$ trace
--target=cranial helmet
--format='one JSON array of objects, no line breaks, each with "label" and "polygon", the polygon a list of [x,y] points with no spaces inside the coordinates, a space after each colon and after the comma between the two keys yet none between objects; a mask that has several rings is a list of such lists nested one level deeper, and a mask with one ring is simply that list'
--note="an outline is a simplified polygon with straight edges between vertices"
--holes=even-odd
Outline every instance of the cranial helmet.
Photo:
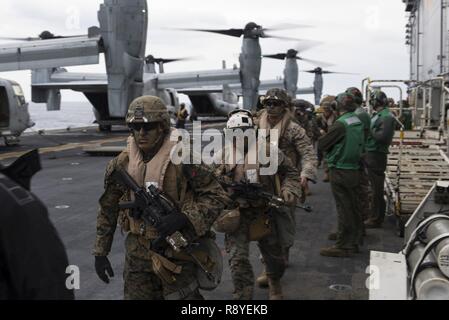
[{"label": "cranial helmet", "polygon": [[241,109],[240,109],[232,111],[229,115],[229,116],[226,127],[228,129],[237,129],[254,128],[254,125],[251,112],[247,110]]},{"label": "cranial helmet", "polygon": [[383,91],[379,90],[376,90],[372,92],[370,96],[370,104],[375,107],[384,106],[385,106],[388,104],[388,100],[387,96]]},{"label": "cranial helmet", "polygon": [[346,93],[352,94],[353,95],[355,99],[355,103],[359,106],[362,105],[363,101],[363,96],[361,92],[358,88],[354,87],[351,87],[346,90]]},{"label": "cranial helmet", "polygon": [[351,111],[349,112],[355,111],[356,107],[355,102],[355,98],[352,94],[348,93],[341,93],[336,97],[337,106],[336,106],[338,111]]}]

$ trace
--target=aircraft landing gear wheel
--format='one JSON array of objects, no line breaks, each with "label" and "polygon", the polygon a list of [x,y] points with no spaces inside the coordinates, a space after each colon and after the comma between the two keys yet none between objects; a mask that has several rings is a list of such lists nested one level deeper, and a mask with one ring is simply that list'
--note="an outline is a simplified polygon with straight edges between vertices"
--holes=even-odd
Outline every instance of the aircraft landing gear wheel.
[{"label": "aircraft landing gear wheel", "polygon": [[98,129],[100,133],[101,132],[111,132],[112,128],[112,125],[99,125]]},{"label": "aircraft landing gear wheel", "polygon": [[4,137],[4,139],[5,145],[9,147],[16,146],[20,143],[20,141],[19,137],[13,136],[6,136],[8,137]]}]

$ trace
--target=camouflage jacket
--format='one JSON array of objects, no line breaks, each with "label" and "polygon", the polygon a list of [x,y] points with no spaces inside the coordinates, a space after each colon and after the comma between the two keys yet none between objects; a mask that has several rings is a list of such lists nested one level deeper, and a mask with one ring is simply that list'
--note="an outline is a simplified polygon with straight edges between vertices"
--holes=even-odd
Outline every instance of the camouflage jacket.
[{"label": "camouflage jacket", "polygon": [[328,130],[334,123],[337,119],[338,118],[334,112],[329,118],[326,118],[323,113],[317,117],[317,126],[324,131],[327,132]]},{"label": "camouflage jacket", "polygon": [[312,142],[318,140],[320,136],[320,130],[318,126],[317,121],[315,117],[310,118],[306,116],[300,118],[296,115],[295,119],[298,124],[305,130],[307,135]]},{"label": "camouflage jacket", "polygon": [[[291,121],[288,121],[288,124],[283,133],[279,138],[279,147],[284,154],[291,159],[292,163],[300,170],[301,177],[303,177],[314,180],[316,179],[317,165],[317,156],[313,148],[312,142],[307,135],[305,130],[297,123],[294,121],[292,116]],[[256,124],[259,125],[260,119],[266,110],[263,110],[255,116],[258,116],[255,120]]]},{"label": "camouflage jacket", "polygon": [[[191,231],[199,237],[203,236],[208,233],[213,223],[224,208],[230,205],[231,200],[221,186],[212,176],[208,167],[201,165],[184,165],[176,166],[170,163],[169,166],[177,167],[174,171],[176,174],[177,188],[183,181],[187,181],[187,188],[184,202],[179,204],[180,209],[188,218],[194,229]],[[112,175],[114,171],[121,167],[126,168],[128,161],[128,157],[125,151],[121,154],[109,162],[106,169],[104,183],[104,191],[99,200],[100,207],[98,211],[96,238],[93,253],[96,256],[105,256],[109,254],[120,213],[119,203],[126,195],[130,191],[117,182]],[[190,177],[186,176],[190,173]]]},{"label": "camouflage jacket", "polygon": [[[299,199],[301,196],[301,186],[299,178],[299,172],[290,159],[278,148],[278,166],[276,175],[279,175],[280,190],[276,190],[275,174],[270,176],[264,175],[260,175],[260,181],[267,192],[281,196],[284,191],[287,191],[294,195]],[[217,179],[227,183],[232,183],[233,181],[236,167],[225,163],[224,159],[225,149],[223,149],[221,153],[216,156],[220,158],[221,162],[213,167],[214,171],[213,172]]]},{"label": "camouflage jacket", "polygon": [[305,130],[296,123],[292,121],[285,130],[284,135],[280,137],[279,146],[282,151],[293,160],[296,156],[296,162],[299,168],[301,168],[301,177],[308,178],[314,180],[316,179],[317,163],[317,157],[310,140],[307,135]]}]

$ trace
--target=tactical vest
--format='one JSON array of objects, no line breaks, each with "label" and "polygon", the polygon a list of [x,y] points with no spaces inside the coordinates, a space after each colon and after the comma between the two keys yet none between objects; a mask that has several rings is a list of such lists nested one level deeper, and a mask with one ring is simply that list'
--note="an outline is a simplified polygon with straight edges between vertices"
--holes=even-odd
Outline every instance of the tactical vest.
[{"label": "tactical vest", "polygon": [[292,162],[299,170],[301,173],[301,159],[295,147],[291,142],[287,140],[286,135],[286,130],[292,125],[300,125],[291,121],[295,118],[289,110],[288,110],[281,121],[280,121],[272,128],[268,122],[267,116],[269,116],[265,110],[261,114],[258,126],[259,129],[264,129],[268,130],[267,134],[269,134],[269,129],[278,129],[278,134],[279,140],[274,142],[278,144],[279,148]]},{"label": "tactical vest", "polygon": [[[177,142],[170,141],[170,135],[168,135],[157,154],[147,163],[143,162],[143,157],[136,144],[133,137],[128,138],[128,153],[129,161],[127,167],[128,172],[141,187],[147,187],[150,185],[154,185],[161,190],[173,200],[178,205],[183,201],[186,192],[187,182],[183,177],[180,166],[176,166],[171,163],[170,155],[173,148]],[[125,216],[121,220],[121,225],[124,231],[129,231],[132,233],[143,236],[148,239],[154,239],[158,237],[156,229],[145,225],[142,220],[132,218],[128,211]],[[134,194],[130,192],[125,196],[129,200],[134,200]]]},{"label": "tactical vest", "polygon": [[[257,155],[258,149],[257,143],[255,143],[249,149],[245,156],[241,155],[240,156],[236,155],[235,148],[233,153],[235,157],[233,160],[226,158],[229,154],[225,147],[218,156],[222,159],[226,167],[226,174],[232,172],[232,180],[235,182],[249,181],[251,183],[258,183],[264,185],[266,191],[280,196],[280,178],[278,174],[273,175],[275,176],[260,175],[260,166]],[[252,200],[250,201],[243,198],[237,198],[241,208],[261,208],[266,209],[266,202],[261,199],[256,201]],[[244,163],[236,163],[237,161],[244,160]],[[252,157],[248,156],[252,153]]]},{"label": "tactical vest", "polygon": [[360,166],[360,157],[364,147],[364,138],[363,125],[359,118],[355,114],[354,112],[347,112],[336,120],[345,126],[345,135],[344,139],[335,145],[327,155],[326,158],[329,168],[333,168],[349,170],[358,170]]},{"label": "tactical vest", "polygon": [[[389,152],[389,144],[383,144],[379,143],[373,138],[371,134],[370,134],[367,140],[365,148],[367,152],[376,152],[388,154]],[[375,129],[380,125],[381,121],[378,121],[390,117],[392,117],[392,115],[388,108],[384,108],[384,109],[373,116],[371,120],[371,124],[370,128],[371,132]]]}]

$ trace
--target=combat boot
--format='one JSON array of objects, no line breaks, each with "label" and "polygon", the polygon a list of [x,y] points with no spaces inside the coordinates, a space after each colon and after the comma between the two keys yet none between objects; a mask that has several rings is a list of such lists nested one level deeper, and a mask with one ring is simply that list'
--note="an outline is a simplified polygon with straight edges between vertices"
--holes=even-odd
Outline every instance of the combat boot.
[{"label": "combat boot", "polygon": [[288,268],[289,266],[289,257],[290,247],[288,247],[284,248],[284,250],[283,259],[285,268]]},{"label": "combat boot", "polygon": [[266,277],[268,278],[269,292],[269,300],[283,300],[282,287],[280,283],[280,279],[276,279],[271,277]]},{"label": "combat boot", "polygon": [[268,288],[269,286],[268,279],[267,275],[265,271],[263,271],[259,277],[256,280],[257,285],[261,288]]},{"label": "combat boot", "polygon": [[335,241],[336,241],[338,236],[336,232],[333,232],[328,235],[328,240]]},{"label": "combat boot", "polygon": [[252,300],[253,298],[253,292],[254,290],[252,286],[248,287],[244,287],[240,289],[234,291],[233,296],[233,300]]},{"label": "combat boot", "polygon": [[306,196],[311,196],[312,194],[310,190],[308,185],[304,188],[304,192]]},{"label": "combat boot", "polygon": [[374,219],[369,219],[364,222],[365,229],[373,229],[382,228],[382,222],[379,222]]},{"label": "combat boot", "polygon": [[348,249],[340,248],[336,246],[331,246],[333,247],[323,248],[319,251],[321,256],[334,257],[351,257],[356,253],[358,252],[358,248]]}]

